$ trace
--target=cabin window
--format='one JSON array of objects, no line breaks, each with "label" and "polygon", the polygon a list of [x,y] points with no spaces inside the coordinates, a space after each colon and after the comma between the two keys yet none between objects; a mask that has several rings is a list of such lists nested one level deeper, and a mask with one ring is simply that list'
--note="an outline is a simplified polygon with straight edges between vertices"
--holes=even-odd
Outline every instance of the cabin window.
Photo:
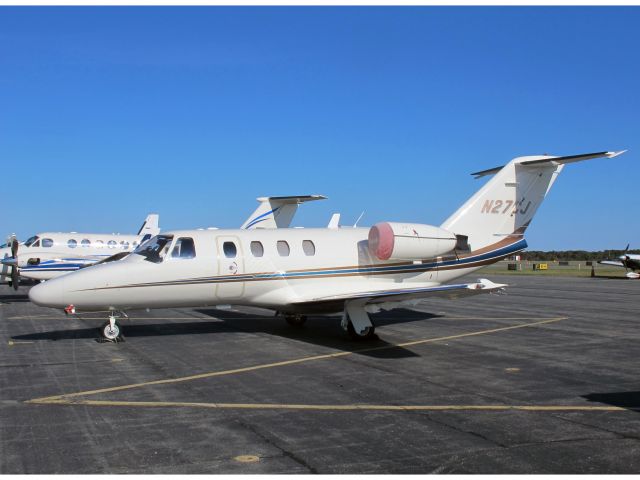
[{"label": "cabin window", "polygon": [[281,241],[283,240],[277,242],[277,250],[280,256],[289,256],[290,253],[290,249],[289,244],[285,241]]},{"label": "cabin window", "polygon": [[261,242],[257,241],[251,241],[250,246],[251,252],[254,257],[263,257],[264,253],[264,248]]},{"label": "cabin window", "polygon": [[138,242],[136,241],[135,240],[132,244],[132,248],[134,248],[134,249],[138,246]]},{"label": "cabin window", "polygon": [[117,242],[113,240],[109,240],[107,244],[109,248],[116,248],[117,244]]},{"label": "cabin window", "polygon": [[184,237],[180,237],[176,242],[171,255],[172,258],[189,259],[195,258],[196,254],[194,242],[192,238]]},{"label": "cabin window", "polygon": [[[29,247],[33,245],[39,238],[38,236],[33,236],[24,242],[24,246]],[[12,243],[7,243],[6,246],[10,246],[11,244]]]},{"label": "cabin window", "polygon": [[70,248],[76,248],[77,246],[77,241],[74,239],[69,239],[67,243],[67,246]]},{"label": "cabin window", "polygon": [[105,243],[101,240],[96,240],[95,243],[95,248],[103,248],[104,244]]},{"label": "cabin window", "polygon": [[123,241],[122,240],[121,245],[123,249],[123,250],[127,250],[129,247],[129,242],[127,241]]},{"label": "cabin window", "polygon": [[314,256],[315,254],[315,247],[314,243],[310,240],[304,240],[302,244],[303,250],[306,256]]},{"label": "cabin window", "polygon": [[229,241],[223,243],[223,250],[225,257],[230,258],[235,258],[237,255],[237,248],[234,242],[229,242]]},{"label": "cabin window", "polygon": [[88,239],[83,239],[81,242],[81,246],[85,248],[87,248],[91,246],[91,241]]},{"label": "cabin window", "polygon": [[52,247],[54,243],[52,239],[48,238],[44,238],[43,240],[42,238],[42,247],[47,248],[48,248]]}]

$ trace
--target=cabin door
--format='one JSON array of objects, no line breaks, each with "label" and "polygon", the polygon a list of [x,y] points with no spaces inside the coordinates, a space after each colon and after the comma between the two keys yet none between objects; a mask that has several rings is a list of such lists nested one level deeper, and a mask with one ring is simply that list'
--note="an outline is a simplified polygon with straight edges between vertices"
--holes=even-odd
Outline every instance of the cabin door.
[{"label": "cabin door", "polygon": [[243,295],[244,291],[244,281],[242,280],[244,271],[244,258],[241,244],[238,237],[232,236],[217,236],[218,278],[219,280],[216,287],[216,295],[220,301],[237,299]]}]

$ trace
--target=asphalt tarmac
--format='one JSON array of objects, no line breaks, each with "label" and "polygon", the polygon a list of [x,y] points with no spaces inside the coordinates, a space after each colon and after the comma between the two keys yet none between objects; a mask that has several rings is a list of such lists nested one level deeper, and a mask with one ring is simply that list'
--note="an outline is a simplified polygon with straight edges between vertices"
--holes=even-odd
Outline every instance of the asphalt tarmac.
[{"label": "asphalt tarmac", "polygon": [[0,474],[36,473],[328,473],[640,473],[640,281],[593,278],[490,276],[491,280],[511,284],[506,295],[483,295],[455,301],[428,300],[411,310],[396,310],[373,315],[378,340],[354,343],[339,327],[339,317],[310,317],[303,327],[293,327],[256,309],[170,309],[131,313],[123,323],[124,343],[98,343],[97,329],[107,317],[103,313],[69,318],[62,312],[29,304],[24,286],[17,292],[0,286]]}]

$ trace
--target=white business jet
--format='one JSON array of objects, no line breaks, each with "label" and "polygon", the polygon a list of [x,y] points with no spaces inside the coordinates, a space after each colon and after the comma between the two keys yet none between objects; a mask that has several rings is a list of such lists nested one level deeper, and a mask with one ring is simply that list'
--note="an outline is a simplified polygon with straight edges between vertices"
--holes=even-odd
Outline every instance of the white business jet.
[{"label": "white business jet", "polygon": [[0,275],[4,283],[5,277],[16,291],[21,277],[37,280],[47,280],[95,263],[122,252],[130,253],[139,245],[160,232],[158,224],[159,218],[157,214],[149,214],[136,235],[82,233],[72,232],[65,233],[59,232],[43,232],[31,237],[23,243],[19,243],[15,238],[10,239],[7,246],[0,247],[0,261],[2,268]]},{"label": "white business jet", "polygon": [[368,228],[291,228],[256,230],[235,229],[206,231],[186,230],[160,234],[122,260],[81,270],[34,287],[28,295],[36,305],[65,308],[69,311],[110,310],[109,320],[100,330],[106,339],[116,339],[120,333],[119,316],[128,309],[203,306],[230,304],[262,307],[280,312],[289,323],[303,323],[306,313],[342,313],[342,326],[355,338],[373,337],[374,327],[368,313],[395,308],[433,297],[455,298],[496,291],[506,286],[483,279],[473,283],[447,283],[528,247],[523,235],[540,205],[565,164],[598,157],[614,157],[624,152],[601,152],[589,154],[560,157],[542,155],[515,158],[504,166],[475,173],[476,177],[496,174],[439,227],[422,224],[383,222]]},{"label": "white business jet", "polygon": [[618,257],[618,260],[606,260],[598,261],[599,264],[611,265],[625,268],[627,270],[626,277],[630,279],[640,279],[640,272],[640,254],[631,254],[627,253],[630,245],[628,244],[622,255]]}]

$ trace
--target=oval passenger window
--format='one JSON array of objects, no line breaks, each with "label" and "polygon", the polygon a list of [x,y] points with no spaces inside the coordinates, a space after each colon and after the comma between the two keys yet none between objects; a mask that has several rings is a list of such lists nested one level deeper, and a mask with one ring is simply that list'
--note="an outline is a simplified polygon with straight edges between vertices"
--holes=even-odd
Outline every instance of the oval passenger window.
[{"label": "oval passenger window", "polygon": [[302,244],[303,248],[303,250],[306,256],[314,256],[315,254],[315,247],[314,243],[310,240],[304,240]]},{"label": "oval passenger window", "polygon": [[262,257],[264,254],[264,249],[262,243],[258,241],[251,241],[250,246],[251,252],[254,257]]},{"label": "oval passenger window", "polygon": [[230,258],[235,258],[237,255],[237,248],[234,242],[224,242],[223,245],[223,250],[225,257]]},{"label": "oval passenger window", "polygon": [[278,241],[277,244],[277,249],[280,256],[289,256],[290,252],[290,248],[288,243],[285,241]]}]

